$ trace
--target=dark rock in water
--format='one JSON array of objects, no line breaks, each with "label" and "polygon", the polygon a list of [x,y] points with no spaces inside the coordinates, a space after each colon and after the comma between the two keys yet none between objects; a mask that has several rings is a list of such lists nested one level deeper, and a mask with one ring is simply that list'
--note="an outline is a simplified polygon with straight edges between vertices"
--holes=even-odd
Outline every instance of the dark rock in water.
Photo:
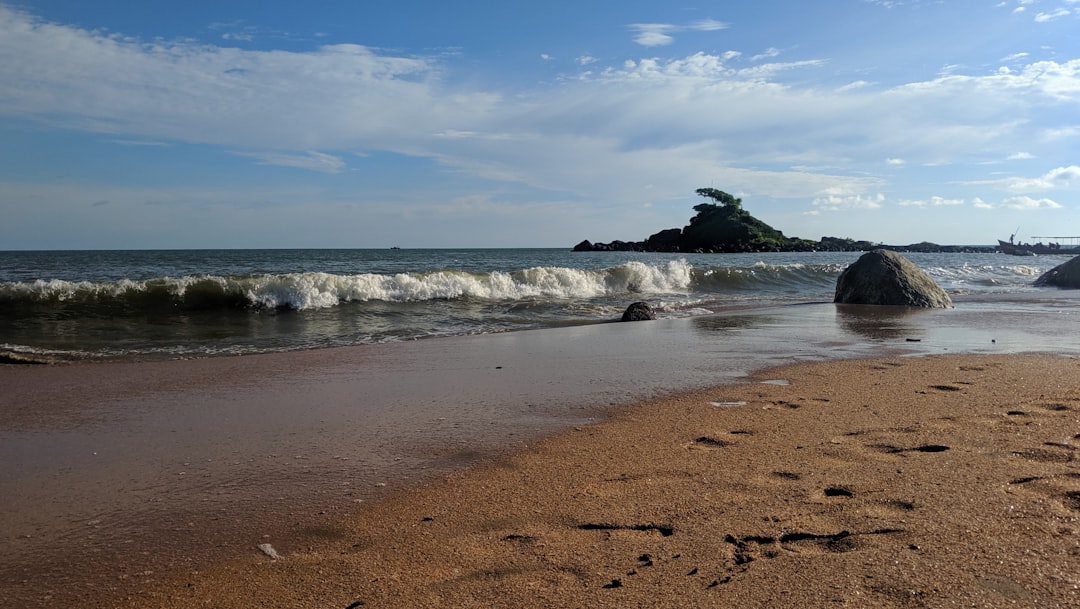
[{"label": "dark rock in water", "polygon": [[622,316],[621,321],[635,321],[656,320],[655,314],[649,305],[644,302],[635,302],[628,306]]},{"label": "dark rock in water", "polygon": [[586,239],[581,242],[575,246],[572,251],[577,252],[583,252],[594,251],[595,247],[590,241]]},{"label": "dark rock in water", "polygon": [[1057,266],[1040,276],[1034,283],[1035,286],[1045,287],[1047,286],[1071,289],[1080,289],[1080,255],[1062,264]]},{"label": "dark rock in water", "polygon": [[929,308],[952,308],[952,301],[948,294],[928,275],[907,259],[892,251],[879,249],[865,254],[843,272],[838,280],[834,299],[835,303],[856,304],[895,305]]}]

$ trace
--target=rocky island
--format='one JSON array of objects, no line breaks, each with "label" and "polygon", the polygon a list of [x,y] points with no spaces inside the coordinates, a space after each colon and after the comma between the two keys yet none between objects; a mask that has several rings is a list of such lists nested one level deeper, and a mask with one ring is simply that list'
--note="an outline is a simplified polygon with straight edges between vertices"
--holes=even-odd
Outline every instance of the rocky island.
[{"label": "rocky island", "polygon": [[696,214],[684,228],[671,228],[655,233],[643,241],[613,241],[609,243],[595,243],[585,240],[573,247],[574,252],[604,251],[684,252],[693,253],[790,252],[826,251],[870,251],[883,248],[901,252],[994,252],[994,247],[946,246],[926,242],[902,246],[876,244],[866,241],[858,241],[847,238],[823,237],[818,241],[790,237],[753,216],[743,208],[741,199],[715,188],[698,188],[695,193],[712,201],[694,206]]}]

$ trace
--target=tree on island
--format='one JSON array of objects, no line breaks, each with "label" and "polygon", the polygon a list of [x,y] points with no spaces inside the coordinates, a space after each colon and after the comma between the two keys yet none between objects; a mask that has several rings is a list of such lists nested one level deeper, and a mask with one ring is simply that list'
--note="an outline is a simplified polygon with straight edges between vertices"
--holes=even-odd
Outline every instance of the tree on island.
[{"label": "tree on island", "polygon": [[[711,187],[709,188],[702,188],[696,189],[695,193],[700,196],[712,199],[724,207],[731,207],[737,209],[741,209],[742,205],[742,200],[726,192]],[[715,204],[704,203],[694,207],[694,210],[700,212],[716,207]]]}]

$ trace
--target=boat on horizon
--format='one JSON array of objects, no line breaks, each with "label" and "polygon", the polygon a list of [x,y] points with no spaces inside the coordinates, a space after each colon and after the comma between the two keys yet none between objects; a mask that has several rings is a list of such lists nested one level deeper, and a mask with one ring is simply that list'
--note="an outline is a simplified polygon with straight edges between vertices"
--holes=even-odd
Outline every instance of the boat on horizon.
[{"label": "boat on horizon", "polygon": [[[1006,254],[1021,256],[1044,255],[1080,255],[1080,247],[1074,244],[1080,241],[1080,237],[1032,237],[1032,239],[1043,239],[1054,240],[1047,243],[1040,241],[1033,243],[1014,242],[1015,235],[1011,235],[1009,241],[998,240],[997,250]],[[1073,244],[1067,246],[1062,246],[1061,241],[1068,241]]]}]

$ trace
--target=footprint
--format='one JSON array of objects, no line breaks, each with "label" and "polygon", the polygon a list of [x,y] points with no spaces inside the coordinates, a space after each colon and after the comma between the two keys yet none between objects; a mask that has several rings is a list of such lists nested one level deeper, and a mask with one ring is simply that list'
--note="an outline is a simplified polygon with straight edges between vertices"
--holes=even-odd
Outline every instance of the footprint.
[{"label": "footprint", "polygon": [[1062,499],[1063,506],[1073,511],[1080,511],[1080,491],[1068,491],[1063,494]]},{"label": "footprint", "polygon": [[962,390],[962,388],[955,385],[932,385],[929,389],[934,389],[939,391],[948,392],[957,392]]},{"label": "footprint", "polygon": [[1020,457],[1032,461],[1043,463],[1068,463],[1073,460],[1072,447],[1068,447],[1069,450],[1064,450],[1054,444],[1050,444],[1050,448],[1031,448],[1019,451],[1015,451],[1011,454],[1016,457]]},{"label": "footprint", "polygon": [[732,445],[732,443],[721,439],[708,436],[702,436],[692,441],[689,446],[691,448],[699,447],[716,449],[726,447]]},{"label": "footprint", "polygon": [[671,537],[674,533],[674,527],[667,525],[659,525],[651,523],[643,524],[626,525],[606,523],[586,523],[577,525],[577,529],[589,531],[632,531],[650,533],[658,533],[663,537]]},{"label": "footprint", "polygon": [[910,448],[905,448],[887,444],[872,444],[868,447],[889,454],[895,454],[911,452],[934,453],[944,452],[950,450],[949,446],[934,444],[923,445]]}]

